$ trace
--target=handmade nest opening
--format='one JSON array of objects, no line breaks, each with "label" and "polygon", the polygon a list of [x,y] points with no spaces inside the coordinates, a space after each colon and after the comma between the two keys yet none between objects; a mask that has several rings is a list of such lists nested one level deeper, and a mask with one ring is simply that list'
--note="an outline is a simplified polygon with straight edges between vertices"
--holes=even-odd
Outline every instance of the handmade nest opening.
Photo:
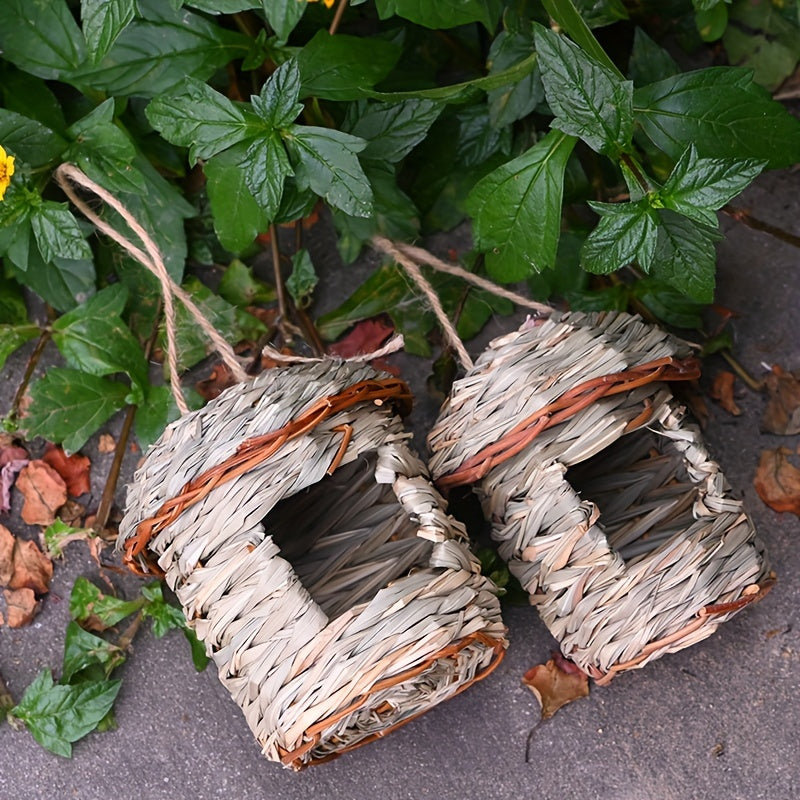
[{"label": "handmade nest opening", "polygon": [[305,589],[329,618],[334,618],[350,607],[370,601],[381,588],[417,567],[426,566],[430,559],[432,543],[418,536],[418,528],[400,503],[391,485],[376,483],[377,450],[361,453],[357,460],[345,465],[316,483],[278,502],[263,520],[264,529],[280,549],[280,555],[290,563]]}]

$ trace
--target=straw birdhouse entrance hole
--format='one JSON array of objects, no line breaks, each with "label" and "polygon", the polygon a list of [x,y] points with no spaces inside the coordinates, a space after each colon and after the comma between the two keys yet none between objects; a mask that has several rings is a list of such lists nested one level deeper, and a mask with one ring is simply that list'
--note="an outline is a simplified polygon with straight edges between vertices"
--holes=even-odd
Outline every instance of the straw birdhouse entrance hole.
[{"label": "straw birdhouse entrance hole", "polygon": [[381,736],[488,674],[503,656],[505,640],[496,593],[468,549],[464,529],[444,512],[441,498],[429,482],[425,466],[406,444],[407,436],[392,406],[408,398],[403,382],[381,376],[368,366],[326,360],[267,371],[252,381],[232,387],[205,407],[174,422],[151,450],[129,489],[126,515],[119,529],[127,560],[144,568],[155,560],[217,666],[221,680],[240,707],[267,757],[298,768],[330,757]]},{"label": "straw birdhouse entrance hole", "polygon": [[764,551],[740,502],[732,496],[718,465],[709,458],[698,428],[688,423],[664,381],[697,377],[697,368],[686,343],[626,313],[575,314],[526,323],[520,330],[495,340],[453,389],[429,437],[432,472],[439,487],[474,484],[501,551],[567,656],[600,682],[707,637],[722,622],[765,593],[773,582]]}]

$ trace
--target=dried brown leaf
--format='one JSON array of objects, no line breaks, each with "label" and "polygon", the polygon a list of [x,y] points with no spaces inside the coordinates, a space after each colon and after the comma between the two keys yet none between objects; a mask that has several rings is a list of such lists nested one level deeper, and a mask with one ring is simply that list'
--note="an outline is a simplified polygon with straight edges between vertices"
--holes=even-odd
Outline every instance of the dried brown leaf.
[{"label": "dried brown leaf", "polygon": [[341,339],[328,347],[328,352],[343,358],[350,358],[354,356],[373,352],[380,348],[392,334],[394,330],[393,326],[388,324],[382,316],[370,319],[364,320],[355,325],[351,331]]},{"label": "dried brown leaf", "polygon": [[116,442],[113,436],[107,433],[105,433],[100,435],[98,443],[98,451],[103,454],[113,453],[116,447]]},{"label": "dried brown leaf", "polygon": [[23,495],[25,499],[21,515],[23,520],[28,524],[49,525],[55,520],[57,510],[67,501],[67,490],[66,483],[56,470],[42,460],[33,460],[20,473],[17,479],[17,488]]},{"label": "dried brown leaf", "polygon": [[233,385],[237,382],[230,369],[226,364],[222,362],[214,366],[208,378],[195,384],[196,391],[207,401],[214,399],[220,395],[225,389]]},{"label": "dried brown leaf", "polygon": [[774,510],[781,512],[789,512],[800,515],[800,470],[787,459],[792,452],[785,448],[778,448],[774,450],[763,450],[753,483],[757,492],[763,501]]},{"label": "dried brown leaf", "polygon": [[27,588],[13,590],[4,590],[3,593],[7,604],[8,626],[12,628],[22,627],[29,624],[33,619],[37,610],[37,602],[33,591]]},{"label": "dried brown leaf", "polygon": [[14,590],[26,588],[31,590],[39,596],[48,592],[53,570],[53,564],[49,557],[41,551],[36,543],[30,540],[23,540],[16,538],[13,554],[13,572],[7,584],[10,589]]},{"label": "dried brown leaf", "polygon": [[11,462],[22,460],[28,460],[29,456],[26,450],[20,446],[10,445],[7,445],[0,447],[0,468]]},{"label": "dried brown leaf", "polygon": [[768,394],[768,401],[762,421],[762,426],[765,431],[781,435],[792,435],[800,433],[800,377],[795,373],[785,371],[778,366],[774,366],[772,372],[765,378],[765,384]]},{"label": "dried brown leaf", "polygon": [[14,549],[16,540],[8,529],[0,524],[0,586],[7,586],[13,574]]},{"label": "dried brown leaf", "polygon": [[10,511],[11,499],[11,488],[14,483],[16,475],[29,463],[27,459],[21,459],[8,462],[0,468],[0,512],[4,513]]},{"label": "dried brown leaf", "polygon": [[50,443],[47,447],[42,460],[54,469],[63,478],[70,496],[77,497],[90,491],[90,476],[91,462],[87,456],[77,453],[67,456],[62,447]]},{"label": "dried brown leaf", "polygon": [[730,414],[734,416],[739,416],[742,412],[734,400],[735,374],[727,371],[719,371],[715,377],[710,392],[710,396],[719,403],[722,408]]},{"label": "dried brown leaf", "polygon": [[559,661],[562,665],[570,665],[566,669],[559,665],[555,658],[542,665],[538,665],[526,672],[523,678],[523,684],[531,690],[540,702],[542,719],[547,719],[553,716],[557,710],[578,698],[589,695],[588,676],[576,666],[562,657]]},{"label": "dried brown leaf", "polygon": [[59,509],[58,516],[61,521],[70,526],[78,528],[83,527],[83,518],[86,511],[86,507],[76,500],[68,499],[66,503]]}]

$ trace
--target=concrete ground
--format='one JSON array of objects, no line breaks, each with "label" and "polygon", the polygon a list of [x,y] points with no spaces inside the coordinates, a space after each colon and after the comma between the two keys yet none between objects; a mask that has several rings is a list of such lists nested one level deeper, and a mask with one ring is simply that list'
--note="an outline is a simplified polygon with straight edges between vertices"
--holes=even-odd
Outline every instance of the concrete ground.
[{"label": "concrete ground", "polygon": [[[784,445],[796,450],[799,437],[780,438],[758,432],[766,398],[739,385],[737,400],[744,413],[735,419],[711,403],[706,438],[733,487],[742,494],[768,548],[780,581],[761,603],[745,610],[705,642],[620,677],[540,724],[537,701],[519,682],[524,670],[547,659],[554,643],[532,608],[510,606],[505,612],[511,645],[504,663],[486,680],[385,739],[297,775],[263,759],[240,713],[210,669],[198,675],[192,668],[185,639],[176,632],[156,641],[149,632],[140,634],[127,664],[120,670],[123,684],[116,706],[118,729],[77,742],[71,761],[41,749],[27,732],[0,725],[0,800],[108,800],[199,800],[253,798],[292,800],[426,799],[581,800],[794,800],[800,796],[800,716],[797,701],[800,678],[800,519],[770,511],[757,496],[751,483],[761,450]],[[738,359],[756,377],[774,362],[788,369],[800,369],[800,288],[798,250],[724,217],[725,240],[719,245],[719,303],[739,312],[733,323]],[[0,672],[17,698],[42,666],[59,668],[70,586],[76,576],[96,571],[83,545],[71,545],[66,562],[57,566],[52,590],[33,626],[21,630],[0,629]],[[800,234],[800,173],[781,172],[765,176],[737,202],[759,217]],[[415,427],[423,430],[435,410],[423,387],[428,365],[408,358],[406,376],[422,401],[414,413]],[[19,356],[9,362],[0,397],[0,412],[4,413],[24,362]],[[111,458],[94,453],[97,488]],[[21,535],[27,531],[13,514],[0,520]],[[706,364],[706,383],[723,364],[713,358]],[[339,271],[331,280],[354,286],[349,273]],[[508,320],[496,320],[495,331],[509,328]]]}]

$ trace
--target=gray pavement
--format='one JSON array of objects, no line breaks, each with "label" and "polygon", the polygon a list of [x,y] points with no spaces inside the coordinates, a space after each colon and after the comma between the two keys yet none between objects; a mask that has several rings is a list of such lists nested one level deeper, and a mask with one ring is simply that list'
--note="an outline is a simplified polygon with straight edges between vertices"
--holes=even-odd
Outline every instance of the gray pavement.
[{"label": "gray pavement", "polygon": [[[712,404],[706,438],[734,488],[742,493],[766,543],[779,576],[778,586],[759,604],[744,611],[705,642],[620,677],[540,724],[537,702],[519,682],[524,670],[545,660],[554,643],[532,609],[514,606],[505,610],[511,645],[506,659],[492,676],[387,738],[297,775],[263,759],[238,709],[223,690],[212,670],[194,673],[183,636],[174,633],[159,641],[143,633],[122,672],[123,686],[117,704],[118,730],[91,736],[75,745],[72,761],[58,758],[41,749],[28,734],[0,725],[0,800],[96,799],[139,800],[271,799],[380,800],[440,798],[599,800],[793,800],[800,796],[800,714],[798,708],[800,641],[800,519],[770,511],[756,495],[751,483],[761,449],[782,445],[796,449],[800,440],[760,434],[759,425],[765,398],[740,387],[737,400],[744,414],[734,419]],[[741,314],[733,323],[738,358],[752,374],[763,375],[765,363],[800,369],[800,253],[789,246],[724,218],[725,240],[719,247],[719,302]],[[42,666],[58,667],[68,612],[66,599],[74,576],[96,572],[82,545],[72,545],[65,564],[57,566],[52,592],[32,627],[18,630],[0,629],[0,671],[17,697]],[[738,201],[758,216],[800,234],[800,173],[781,172],[765,176]],[[414,413],[415,430],[423,429],[436,409],[423,390],[426,365],[407,358],[407,377],[422,400]],[[6,407],[23,359],[11,360],[0,393],[0,411]],[[340,272],[326,281],[352,285],[353,274]],[[13,516],[0,520],[21,535],[27,532]],[[706,368],[706,381],[724,365],[711,359]],[[497,319],[494,330],[507,330],[511,322]],[[321,242],[320,253],[330,252],[328,243]]]}]

